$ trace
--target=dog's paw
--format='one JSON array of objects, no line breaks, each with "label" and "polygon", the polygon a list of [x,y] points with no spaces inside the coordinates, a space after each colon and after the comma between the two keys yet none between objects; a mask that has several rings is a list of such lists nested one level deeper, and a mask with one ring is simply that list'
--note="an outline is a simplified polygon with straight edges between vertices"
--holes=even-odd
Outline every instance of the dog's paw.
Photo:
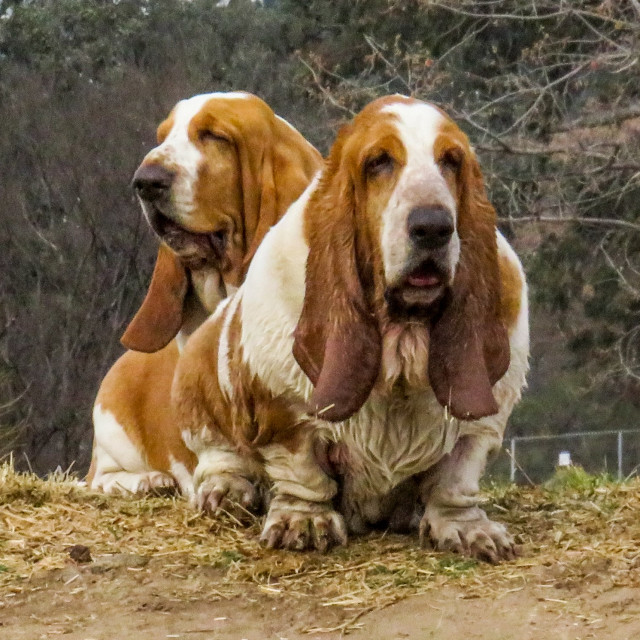
[{"label": "dog's paw", "polygon": [[334,510],[330,503],[322,503],[312,502],[288,496],[279,495],[275,497],[272,502],[261,535],[261,542],[269,548],[280,548],[299,551],[310,549],[326,552],[331,546],[347,544],[347,532],[343,517]]},{"label": "dog's paw", "polygon": [[421,543],[431,542],[436,550],[451,551],[494,564],[504,560],[511,560],[520,555],[512,537],[503,525],[489,519],[480,507],[457,507],[427,506],[420,524],[420,537]]},{"label": "dog's paw", "polygon": [[178,491],[178,485],[174,477],[166,473],[157,471],[155,472],[150,472],[141,479],[136,493],[140,494],[144,494],[148,493],[164,495],[173,493]]},{"label": "dog's paw", "polygon": [[195,493],[195,504],[198,509],[212,515],[221,510],[228,512],[235,516],[244,515],[257,510],[259,502],[259,493],[254,483],[242,476],[228,473],[206,476],[199,484]]},{"label": "dog's paw", "polygon": [[167,473],[159,471],[152,471],[135,473],[120,471],[111,473],[103,474],[98,481],[94,483],[94,488],[100,489],[106,493],[114,495],[137,496],[142,496],[148,494],[164,495],[169,494],[173,494],[178,491],[178,486],[174,477]]}]

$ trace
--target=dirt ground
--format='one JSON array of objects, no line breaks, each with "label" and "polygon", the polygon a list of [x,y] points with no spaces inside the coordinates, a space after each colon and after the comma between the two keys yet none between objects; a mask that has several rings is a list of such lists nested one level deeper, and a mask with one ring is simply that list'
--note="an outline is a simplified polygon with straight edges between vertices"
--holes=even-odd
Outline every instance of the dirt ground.
[{"label": "dirt ground", "polygon": [[[98,561],[90,566],[70,566],[38,577],[27,591],[13,597],[5,596],[0,605],[0,639],[33,640],[63,637],[69,640],[87,640],[183,638],[197,640],[333,640],[349,635],[353,640],[450,639],[460,638],[481,640],[578,639],[637,640],[640,636],[640,588],[617,587],[609,581],[605,571],[590,583],[564,585],[554,577],[553,568],[533,568],[525,583],[490,596],[477,595],[477,589],[470,595],[466,588],[447,585],[426,594],[410,597],[385,606],[353,611],[343,607],[326,607],[311,596],[300,598],[248,585],[243,595],[228,598],[214,594],[218,571],[200,567],[192,568],[188,575],[166,574],[159,558],[140,566],[139,556],[123,557],[116,563]],[[184,592],[184,582],[189,579],[189,595]]]},{"label": "dirt ground", "polygon": [[416,538],[377,532],[326,554],[268,551],[259,545],[260,519],[243,526],[229,518],[211,519],[195,513],[185,500],[152,497],[142,499],[112,498],[90,492],[71,479],[48,479],[18,474],[6,466],[0,469],[0,640],[36,640],[62,637],[71,640],[154,640],[172,638],[200,640],[331,640],[347,636],[354,640],[449,639],[482,640],[638,640],[640,636],[640,479],[620,484],[574,472],[545,487],[495,487],[486,494],[489,515],[506,523],[522,547],[521,558],[495,566],[420,548]]}]

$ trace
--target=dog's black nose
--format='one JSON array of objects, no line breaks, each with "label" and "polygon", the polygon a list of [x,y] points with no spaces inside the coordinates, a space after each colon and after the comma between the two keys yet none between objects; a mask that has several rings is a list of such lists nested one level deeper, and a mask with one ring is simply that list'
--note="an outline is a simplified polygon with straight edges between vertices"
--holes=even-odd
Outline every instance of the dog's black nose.
[{"label": "dog's black nose", "polygon": [[172,185],[175,174],[161,165],[157,164],[140,165],[135,173],[132,181],[132,185],[141,199],[152,202],[157,200],[166,196]]},{"label": "dog's black nose", "polygon": [[442,207],[416,207],[409,214],[407,223],[409,237],[417,249],[437,249],[447,244],[451,237],[454,231],[453,217],[449,211]]}]

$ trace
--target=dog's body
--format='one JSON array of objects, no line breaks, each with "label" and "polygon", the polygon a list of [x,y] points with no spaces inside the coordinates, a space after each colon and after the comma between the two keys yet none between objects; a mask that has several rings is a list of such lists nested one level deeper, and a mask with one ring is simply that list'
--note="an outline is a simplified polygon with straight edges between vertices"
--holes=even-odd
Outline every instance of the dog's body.
[{"label": "dog's body", "polygon": [[[94,449],[88,479],[89,486],[109,492],[139,493],[176,484],[184,494],[193,494],[192,474],[197,460],[181,440],[181,429],[170,402],[171,383],[180,351],[190,334],[214,311],[220,301],[241,283],[248,265],[265,233],[305,188],[321,164],[320,154],[292,127],[278,117],[257,97],[242,93],[200,95],[179,103],[158,131],[159,144],[145,158],[133,179],[146,217],[162,241],[148,295],[122,340],[131,349],[123,354],[104,377],[94,405]],[[179,218],[181,226],[174,225],[170,219]]]},{"label": "dog's body", "polygon": [[489,452],[500,445],[508,417],[524,386],[528,354],[528,312],[524,274],[516,255],[495,228],[495,213],[486,200],[477,161],[464,135],[442,112],[427,104],[397,96],[373,102],[340,135],[321,174],[265,238],[241,288],[192,336],[178,364],[173,390],[186,444],[199,460],[193,477],[199,503],[215,511],[224,495],[248,504],[254,481],[266,478],[274,493],[262,536],[268,545],[299,549],[346,542],[344,519],[333,506],[340,485],[340,509],[350,529],[358,532],[379,521],[406,522],[415,507],[423,509],[419,530],[440,548],[450,548],[493,561],[514,555],[513,542],[502,525],[490,521],[478,506],[478,484]]},{"label": "dog's body", "polygon": [[[514,556],[514,543],[502,525],[490,521],[478,506],[478,486],[489,452],[500,446],[506,423],[524,385],[528,354],[528,313],[525,277],[517,257],[495,226],[495,213],[488,203],[477,162],[464,134],[438,108],[397,95],[376,101],[341,132],[320,175],[265,238],[241,288],[191,338],[178,364],[173,391],[187,446],[199,457],[194,477],[199,504],[215,512],[224,496],[247,503],[252,499],[252,482],[267,478],[274,494],[262,536],[267,545],[298,549],[346,542],[346,526],[357,532],[382,521],[404,527],[416,507],[421,508],[420,531],[440,548],[450,548],[492,561]],[[339,487],[339,514],[334,507]]]}]

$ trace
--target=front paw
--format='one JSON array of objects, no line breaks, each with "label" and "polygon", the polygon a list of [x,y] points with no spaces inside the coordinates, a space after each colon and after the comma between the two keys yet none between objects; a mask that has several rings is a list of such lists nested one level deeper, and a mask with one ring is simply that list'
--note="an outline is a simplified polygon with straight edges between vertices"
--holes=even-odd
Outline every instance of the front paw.
[{"label": "front paw", "polygon": [[503,525],[489,519],[480,507],[459,507],[427,506],[420,524],[420,541],[424,544],[428,539],[437,550],[445,550],[455,552],[495,564],[503,560],[513,560],[518,554],[518,550],[511,536]]},{"label": "front paw", "polygon": [[246,515],[257,510],[260,502],[259,493],[254,483],[242,476],[230,473],[223,473],[207,476],[201,481],[196,490],[195,501],[198,509],[213,516],[218,510],[223,510],[237,517]]},{"label": "front paw", "polygon": [[345,545],[347,541],[347,530],[342,516],[336,512],[328,502],[318,503],[296,498],[291,496],[280,495],[273,498],[261,536],[261,541],[269,548],[279,548],[295,550],[315,549],[323,553],[335,545]]}]

